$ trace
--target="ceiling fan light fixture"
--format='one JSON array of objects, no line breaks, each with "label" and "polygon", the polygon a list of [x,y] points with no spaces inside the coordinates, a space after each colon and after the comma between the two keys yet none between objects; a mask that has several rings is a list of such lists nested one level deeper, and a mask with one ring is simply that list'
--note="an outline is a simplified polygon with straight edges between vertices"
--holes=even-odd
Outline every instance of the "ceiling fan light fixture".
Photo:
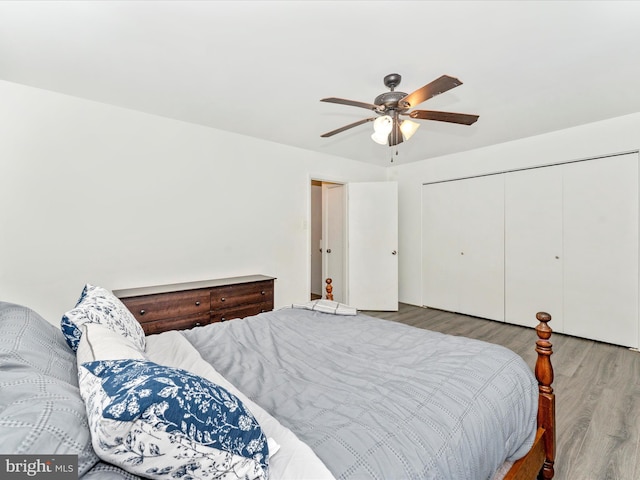
[{"label": "ceiling fan light fixture", "polygon": [[402,133],[403,137],[405,141],[411,138],[420,126],[420,124],[416,122],[409,120],[403,120],[400,125],[400,129]]},{"label": "ceiling fan light fixture", "polygon": [[388,137],[393,127],[393,121],[391,117],[387,115],[385,115],[377,118],[374,122],[373,129],[374,127],[374,133],[370,136],[375,142],[382,145],[386,145],[388,141]]},{"label": "ceiling fan light fixture", "polygon": [[372,140],[377,143],[381,145],[386,145],[388,142],[388,138],[389,134],[382,134],[376,133],[374,132],[371,136]]}]

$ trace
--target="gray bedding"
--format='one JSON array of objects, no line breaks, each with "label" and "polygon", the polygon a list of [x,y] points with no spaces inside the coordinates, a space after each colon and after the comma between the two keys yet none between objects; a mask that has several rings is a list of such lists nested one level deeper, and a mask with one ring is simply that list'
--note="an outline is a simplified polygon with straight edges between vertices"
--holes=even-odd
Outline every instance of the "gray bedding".
[{"label": "gray bedding", "polygon": [[46,455],[51,454],[78,455],[78,476],[84,480],[134,480],[138,478],[114,466],[100,461],[92,447],[85,406],[79,394],[75,356],[67,345],[60,330],[29,308],[5,302],[0,302],[0,454]]},{"label": "gray bedding", "polygon": [[284,309],[241,320],[214,324],[182,333],[215,368],[249,397],[285,425],[310,446],[338,479],[489,479],[504,460],[514,460],[525,454],[532,444],[536,429],[537,383],[530,369],[520,357],[503,347],[461,337],[450,336],[366,316],[340,316],[298,309]]}]

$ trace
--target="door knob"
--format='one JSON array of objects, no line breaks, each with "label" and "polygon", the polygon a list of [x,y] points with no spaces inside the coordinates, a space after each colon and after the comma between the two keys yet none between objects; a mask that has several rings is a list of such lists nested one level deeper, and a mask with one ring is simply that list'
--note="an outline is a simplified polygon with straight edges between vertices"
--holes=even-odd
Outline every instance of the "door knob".
[{"label": "door knob", "polygon": [[393,250],[392,253],[392,255],[397,255],[397,251],[395,250]]},{"label": "door knob", "polygon": [[327,253],[331,253],[331,249],[330,248],[326,250]]}]

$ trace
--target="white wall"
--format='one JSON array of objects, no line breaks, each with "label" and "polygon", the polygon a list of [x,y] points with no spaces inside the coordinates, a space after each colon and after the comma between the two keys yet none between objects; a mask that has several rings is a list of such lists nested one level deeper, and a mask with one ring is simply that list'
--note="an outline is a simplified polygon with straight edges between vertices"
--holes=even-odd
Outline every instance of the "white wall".
[{"label": "white wall", "polygon": [[388,172],[389,179],[398,181],[399,195],[399,301],[417,305],[422,305],[421,292],[421,192],[423,183],[514,169],[523,167],[564,162],[636,150],[640,149],[640,112],[621,117],[484,148],[393,167]]},{"label": "white wall", "polygon": [[28,305],[56,324],[63,313],[74,306],[85,282],[113,289],[259,273],[277,277],[275,292],[276,307],[308,299],[310,271],[309,232],[311,178],[324,178],[342,182],[385,180],[385,168],[314,153],[238,135],[10,83],[0,81],[0,283],[0,300]]}]

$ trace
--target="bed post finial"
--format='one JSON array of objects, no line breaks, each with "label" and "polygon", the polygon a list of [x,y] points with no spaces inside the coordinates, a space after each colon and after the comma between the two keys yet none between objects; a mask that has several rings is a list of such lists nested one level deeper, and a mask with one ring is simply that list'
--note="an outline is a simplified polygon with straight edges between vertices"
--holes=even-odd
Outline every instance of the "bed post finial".
[{"label": "bed post finial", "polygon": [[536,329],[539,340],[536,341],[536,351],[538,355],[535,372],[539,383],[540,393],[553,393],[553,389],[551,385],[554,379],[554,375],[553,368],[550,361],[550,357],[553,353],[552,348],[552,344],[548,341],[551,335],[552,331],[548,324],[552,317],[547,312],[538,312],[536,315],[537,320],[540,322]]},{"label": "bed post finial", "polygon": [[538,355],[535,367],[535,374],[539,387],[539,401],[540,407],[538,411],[538,427],[544,428],[545,432],[544,442],[545,446],[545,460],[539,478],[546,480],[552,479],[554,475],[555,447],[555,395],[551,385],[554,379],[554,373],[550,358],[553,353],[552,345],[549,341],[552,331],[548,324],[552,316],[545,312],[537,312],[536,317],[540,323],[536,328],[538,339],[536,343],[536,351]]},{"label": "bed post finial", "polygon": [[332,284],[332,280],[331,278],[327,278],[325,281],[327,285],[326,284],[325,290],[326,288],[326,299],[329,300],[333,300],[333,296],[332,292],[333,288]]}]

